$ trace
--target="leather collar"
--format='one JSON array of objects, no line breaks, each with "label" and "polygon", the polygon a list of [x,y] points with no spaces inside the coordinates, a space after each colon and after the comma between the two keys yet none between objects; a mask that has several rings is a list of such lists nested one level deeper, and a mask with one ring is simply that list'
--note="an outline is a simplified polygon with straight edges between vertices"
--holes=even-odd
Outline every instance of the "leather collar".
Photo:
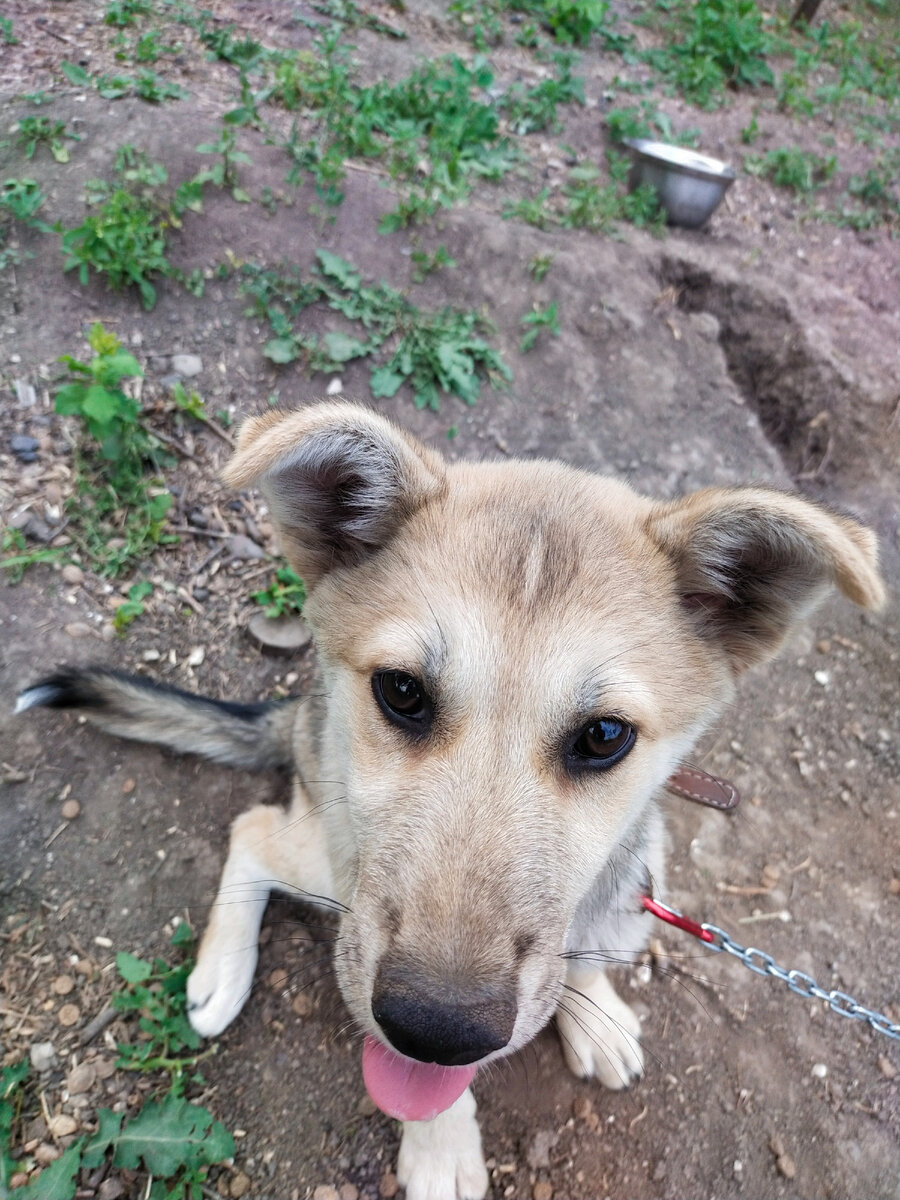
[{"label": "leather collar", "polygon": [[666,786],[669,791],[695,802],[728,813],[733,813],[740,803],[740,795],[734,785],[728,781],[692,767],[681,766],[668,777]]}]

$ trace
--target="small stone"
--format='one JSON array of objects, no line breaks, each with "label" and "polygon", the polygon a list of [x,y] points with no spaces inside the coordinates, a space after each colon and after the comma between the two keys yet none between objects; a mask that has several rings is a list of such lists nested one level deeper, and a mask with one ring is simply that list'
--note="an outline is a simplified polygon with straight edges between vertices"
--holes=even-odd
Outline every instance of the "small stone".
[{"label": "small stone", "polygon": [[128,795],[134,791],[136,784],[135,778],[128,778],[122,783],[121,794]]},{"label": "small stone", "polygon": [[[9,447],[13,454],[22,461],[30,462],[35,461],[36,453],[40,447],[38,440],[30,436],[24,435],[13,435],[9,441]],[[25,455],[31,456],[25,459]]]},{"label": "small stone", "polygon": [[340,1200],[340,1196],[338,1190],[334,1187],[330,1185],[318,1185],[313,1192],[313,1200]]},{"label": "small stone", "polygon": [[60,1157],[61,1151],[51,1144],[47,1143],[42,1143],[34,1149],[34,1158],[38,1165],[45,1167]]},{"label": "small stone", "polygon": [[816,650],[822,654],[828,654],[831,649],[831,642],[827,639],[821,639],[816,644]]},{"label": "small stone", "polygon": [[66,1137],[76,1132],[78,1124],[74,1118],[67,1114],[60,1114],[50,1119],[49,1127],[50,1131],[55,1139]]},{"label": "small stone", "polygon": [[91,636],[93,632],[92,627],[88,624],[84,622],[72,622],[64,626],[64,632],[70,637],[74,639],[78,639]]},{"label": "small stone", "polygon": [[769,1147],[776,1160],[776,1168],[781,1175],[788,1179],[793,1179],[796,1174],[796,1166],[792,1158],[786,1152],[780,1135],[776,1134],[772,1135],[769,1141]]},{"label": "small stone", "polygon": [[763,887],[774,888],[780,877],[780,871],[778,867],[773,864],[765,864],[761,874],[761,883]]},{"label": "small stone", "polygon": [[106,1058],[97,1058],[93,1064],[97,1078],[104,1081],[114,1075],[115,1071],[115,1066],[113,1060]]},{"label": "small stone", "polygon": [[161,657],[161,654],[159,650],[154,648],[150,648],[142,652],[142,660],[149,663],[159,661]]},{"label": "small stone", "polygon": [[254,559],[260,559],[266,557],[266,552],[260,545],[244,534],[233,534],[227,539],[225,544],[226,550],[233,559],[249,560]]},{"label": "small stone", "polygon": [[827,1065],[823,1063],[816,1063],[812,1068],[811,1073],[815,1078],[824,1079],[828,1073]]},{"label": "small stone", "polygon": [[576,1119],[586,1120],[593,1108],[590,1098],[583,1096],[578,1096],[573,1102],[573,1114]]},{"label": "small stone", "polygon": [[889,893],[895,896],[900,895],[900,878],[894,877],[889,881],[888,887]]},{"label": "small stone", "polygon": [[22,1172],[17,1172],[11,1176],[9,1182],[10,1190],[13,1190],[24,1187],[28,1182],[28,1175]]},{"label": "small stone", "polygon": [[333,377],[329,382],[326,389],[326,394],[330,396],[338,395],[342,392],[343,388],[342,380],[338,377]]},{"label": "small stone", "polygon": [[306,647],[310,643],[312,636],[309,626],[300,616],[285,615],[275,618],[268,618],[262,611],[252,617],[248,626],[249,635],[263,648],[281,654],[294,653]]},{"label": "small stone", "polygon": [[886,1055],[881,1055],[878,1059],[878,1066],[883,1076],[888,1079],[892,1080],[896,1077],[898,1073],[897,1069]]},{"label": "small stone", "polygon": [[32,540],[47,544],[53,540],[55,533],[45,521],[33,514],[31,514],[23,525],[22,530],[26,537]]},{"label": "small stone", "polygon": [[77,1095],[86,1093],[91,1089],[96,1081],[96,1070],[92,1063],[84,1062],[73,1068],[67,1077],[66,1084],[70,1095]]},{"label": "small stone", "polygon": [[98,1194],[99,1200],[120,1200],[124,1193],[125,1189],[123,1181],[117,1177],[109,1177],[101,1183]]},{"label": "small stone", "polygon": [[81,809],[80,803],[75,799],[68,799],[61,805],[61,815],[66,820],[73,820],[79,816]]},{"label": "small stone", "polygon": [[549,1158],[549,1151],[555,1145],[558,1136],[553,1130],[543,1130],[535,1134],[526,1153],[526,1158],[528,1165],[532,1170],[549,1169],[550,1165]]},{"label": "small stone", "polygon": [[185,662],[186,666],[191,667],[196,667],[202,665],[205,657],[205,649],[201,646],[192,648]]},{"label": "small stone", "polygon": [[314,1005],[310,997],[304,992],[300,992],[294,998],[291,1006],[293,1011],[302,1018],[306,1018],[312,1014]]},{"label": "small stone", "polygon": [[29,1050],[29,1058],[33,1069],[41,1074],[51,1071],[56,1064],[57,1060],[55,1048],[52,1041],[33,1043]]},{"label": "small stone", "polygon": [[171,367],[173,372],[184,378],[191,378],[200,374],[203,369],[202,359],[197,355],[186,353],[182,353],[172,356]]},{"label": "small stone", "polygon": [[103,949],[108,949],[112,948],[113,942],[109,937],[102,935],[96,935],[93,943]]},{"label": "small stone", "polygon": [[539,1180],[534,1185],[532,1191],[532,1196],[533,1200],[552,1200],[553,1194],[553,1186],[549,1181]]},{"label": "small stone", "polygon": [[287,985],[288,979],[287,971],[283,968],[276,968],[268,975],[268,983],[272,990],[278,992],[283,991]]},{"label": "small stone", "polygon": [[399,1184],[396,1176],[392,1171],[388,1170],[383,1174],[379,1183],[379,1195],[386,1200],[392,1200],[396,1195],[399,1189]]},{"label": "small stone", "polygon": [[251,1186],[251,1182],[248,1176],[244,1172],[239,1172],[230,1180],[229,1193],[233,1200],[237,1200],[245,1195]]},{"label": "small stone", "polygon": [[76,1004],[67,1003],[60,1008],[56,1018],[63,1027],[70,1028],[77,1024],[81,1016],[80,1010]]},{"label": "small stone", "polygon": [[61,571],[61,577],[65,583],[75,586],[82,584],[84,580],[84,573],[82,569],[75,564],[69,563],[64,566]]},{"label": "small stone", "polygon": [[51,986],[55,994],[62,996],[70,994],[75,986],[74,980],[70,975],[64,974],[55,978]]},{"label": "small stone", "polygon": [[359,1114],[367,1117],[375,1114],[379,1110],[366,1092],[361,1098],[357,1106],[357,1110]]},{"label": "small stone", "polygon": [[339,1196],[340,1200],[358,1200],[359,1196],[359,1190],[353,1183],[344,1183],[339,1190]]},{"label": "small stone", "polygon": [[820,686],[825,687],[829,684],[831,676],[829,671],[824,670],[819,670],[814,673],[814,679]]}]

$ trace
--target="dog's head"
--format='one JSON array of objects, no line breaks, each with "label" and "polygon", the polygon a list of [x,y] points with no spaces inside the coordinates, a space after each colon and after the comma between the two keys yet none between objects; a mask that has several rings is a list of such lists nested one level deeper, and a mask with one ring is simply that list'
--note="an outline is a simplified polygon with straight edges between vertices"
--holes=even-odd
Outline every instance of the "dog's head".
[{"label": "dog's head", "polygon": [[621,483],[545,461],[453,465],[371,411],[340,402],[289,413],[273,412],[247,423],[225,478],[233,486],[261,484],[291,564],[308,582],[307,607],[329,689],[324,760],[340,766],[347,804],[332,810],[331,838],[349,902],[337,972],[349,1007],[361,1025],[413,1059],[452,1065],[474,1062],[524,1045],[546,1021],[557,1005],[565,963],[560,956],[576,911],[669,773],[730,695],[737,674],[776,652],[794,624],[835,584],[856,603],[875,608],[883,601],[874,537],[860,525],[793,496],[761,488],[710,489],[671,503],[650,502]]}]

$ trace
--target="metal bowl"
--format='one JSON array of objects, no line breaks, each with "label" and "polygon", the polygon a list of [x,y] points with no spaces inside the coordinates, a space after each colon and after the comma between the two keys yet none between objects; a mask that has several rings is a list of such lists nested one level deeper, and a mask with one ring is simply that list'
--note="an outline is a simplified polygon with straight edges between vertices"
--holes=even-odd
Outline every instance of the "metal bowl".
[{"label": "metal bowl", "polygon": [[653,184],[670,223],[690,228],[701,227],[721,202],[736,177],[734,170],[725,163],[687,148],[640,138],[625,138],[632,155],[632,164],[628,180],[629,189],[633,190],[643,184]]}]

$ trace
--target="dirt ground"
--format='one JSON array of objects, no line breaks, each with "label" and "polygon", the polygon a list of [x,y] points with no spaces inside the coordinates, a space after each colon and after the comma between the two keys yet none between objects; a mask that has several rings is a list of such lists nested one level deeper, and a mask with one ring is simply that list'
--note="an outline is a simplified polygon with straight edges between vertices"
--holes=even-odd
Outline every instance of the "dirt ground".
[{"label": "dirt ground", "polygon": [[[285,188],[281,153],[257,140],[240,175],[255,201],[268,186],[283,199],[269,209],[213,192],[172,238],[172,261],[208,272],[202,298],[163,279],[154,310],[63,273],[57,238],[26,230],[19,264],[0,272],[0,494],[5,522],[31,514],[54,531],[72,485],[70,428],[51,409],[57,356],[84,351],[83,330],[101,319],[144,363],[144,406],[185,452],[169,476],[181,540],[112,584],[87,571],[77,584],[45,565],[0,588],[0,763],[0,1060],[11,1063],[36,1043],[53,1042],[57,1063],[40,1081],[49,1110],[28,1124],[32,1143],[51,1144],[46,1117],[73,1115],[76,1129],[90,1128],[97,1105],[135,1105],[142,1089],[113,1067],[115,1026],[83,1038],[110,993],[116,951],[161,952],[177,918],[203,928],[233,817],[254,802],[279,800],[285,781],[233,772],[112,740],[50,712],[10,717],[16,691],[60,663],[105,662],[218,696],[251,699],[302,689],[310,663],[264,655],[246,635],[254,590],[269,576],[277,547],[258,496],[229,497],[216,480],[230,436],[168,413],[163,400],[175,353],[201,356],[197,386],[210,412],[258,412],[275,392],[288,405],[322,395],[331,379],[272,364],[260,354],[268,332],[246,315],[233,281],[211,269],[230,258],[308,268],[322,246],[410,293],[423,308],[448,303],[485,312],[515,381],[468,409],[448,396],[438,414],[415,410],[405,389],[377,406],[453,457],[545,456],[624,476],[647,493],[666,497],[705,485],[765,479],[856,513],[879,533],[892,601],[875,617],[829,600],[776,663],[744,679],[738,700],[694,757],[698,765],[734,780],[746,799],[733,819],[671,799],[669,902],[900,1021],[898,623],[900,504],[897,485],[898,245],[884,228],[861,233],[808,221],[790,195],[743,174],[706,230],[655,236],[624,226],[616,239],[576,230],[540,230],[500,217],[504,199],[553,180],[560,151],[600,160],[603,96],[622,63],[594,49],[582,58],[588,106],[566,110],[563,131],[531,135],[532,179],[478,188],[470,201],[420,228],[379,236],[375,224],[393,202],[376,171],[351,168],[333,225],[310,214],[311,187]],[[644,1017],[647,1076],[627,1094],[611,1094],[568,1076],[552,1030],[474,1085],[495,1197],[900,1197],[900,1044],[834,1014],[660,924],[658,953],[622,978],[623,993]],[[204,1101],[237,1137],[236,1163],[211,1176],[209,1194],[279,1198],[393,1196],[398,1126],[366,1103],[354,1034],[328,967],[329,932],[320,918],[282,902],[270,906],[255,994],[206,1064]],[[113,103],[59,81],[60,59],[114,67],[103,4],[77,0],[37,7],[17,0],[4,6],[19,39],[0,59],[6,128],[30,109],[20,95],[54,85],[47,110],[83,135],[65,166],[39,152],[27,167],[13,142],[0,149],[3,178],[29,173],[45,186],[53,219],[81,220],[84,181],[106,173],[122,140],[142,147],[179,181],[201,165],[192,148],[212,135],[221,112],[235,103],[235,72],[191,46],[165,69],[192,98],[159,108],[128,98]],[[353,30],[362,76],[397,75],[425,56],[469,52],[437,4],[371,10],[408,34],[403,42]],[[709,114],[661,98],[673,122],[702,128],[701,150],[729,158],[755,110],[766,144],[818,145],[815,120],[797,126],[759,95],[741,95]],[[312,7],[266,3],[210,3],[215,15],[271,45],[309,46]],[[111,630],[112,604],[139,577],[157,584],[146,611],[120,639]],[[557,300],[562,330],[520,355],[522,314]],[[81,1183],[84,1200],[143,1195],[143,1178],[113,1173]],[[411,251],[443,243],[458,265],[411,285]],[[508,44],[490,53],[500,76],[532,78],[531,58]],[[864,170],[866,149],[839,125],[832,130],[844,170]],[[343,393],[371,401],[365,368],[350,363],[340,377]],[[15,434],[38,439],[37,461],[24,464],[9,447]],[[542,283],[526,270],[536,255],[554,256]],[[72,1089],[72,1070],[93,1063],[90,1089]]]}]

